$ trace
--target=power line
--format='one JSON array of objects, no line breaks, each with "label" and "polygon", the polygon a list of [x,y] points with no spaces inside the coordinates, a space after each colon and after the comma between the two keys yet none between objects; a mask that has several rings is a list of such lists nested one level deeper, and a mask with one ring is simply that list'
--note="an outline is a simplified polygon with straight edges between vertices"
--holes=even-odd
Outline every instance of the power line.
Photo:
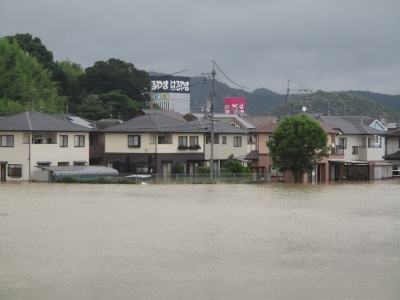
[{"label": "power line", "polygon": [[249,87],[245,87],[238,84],[231,80],[219,67],[215,62],[214,60],[213,62],[218,69],[229,81],[238,86],[242,88],[249,89]]}]

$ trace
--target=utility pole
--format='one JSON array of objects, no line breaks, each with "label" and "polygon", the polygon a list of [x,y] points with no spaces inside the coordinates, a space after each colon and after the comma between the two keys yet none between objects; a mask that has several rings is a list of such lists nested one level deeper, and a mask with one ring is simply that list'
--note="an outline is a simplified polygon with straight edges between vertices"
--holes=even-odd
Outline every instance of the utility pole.
[{"label": "utility pole", "polygon": [[[210,144],[211,148],[210,159],[210,178],[214,178],[214,172],[213,168],[214,162],[214,135],[215,131],[214,124],[214,107],[215,89],[215,85],[216,77],[215,79],[216,74],[215,67],[215,63],[216,62],[212,61],[213,65],[212,73],[200,73],[205,77],[205,79],[207,83],[210,79],[212,81],[212,85],[211,98],[210,111],[211,109],[211,140]],[[206,77],[205,75],[207,75],[207,79]]]},{"label": "utility pole", "polygon": [[334,100],[332,99],[323,99],[323,100],[328,102],[328,116],[330,116],[330,100]]},{"label": "utility pole", "polygon": [[112,105],[116,103],[117,102],[108,102],[106,103],[110,104],[109,111],[110,109],[110,118],[112,118]]},{"label": "utility pole", "polygon": [[211,103],[211,146],[210,165],[210,178],[213,178],[214,172],[213,168],[214,166],[213,152],[214,150],[214,134],[215,130],[214,125],[214,107],[215,87],[215,76],[216,74],[214,66],[214,60],[213,62],[213,69],[211,73],[212,77],[212,84]]},{"label": "utility pole", "polygon": [[289,84],[290,80],[288,80],[287,92],[285,102],[285,116],[288,116],[288,109],[289,95],[290,91],[289,88]]}]

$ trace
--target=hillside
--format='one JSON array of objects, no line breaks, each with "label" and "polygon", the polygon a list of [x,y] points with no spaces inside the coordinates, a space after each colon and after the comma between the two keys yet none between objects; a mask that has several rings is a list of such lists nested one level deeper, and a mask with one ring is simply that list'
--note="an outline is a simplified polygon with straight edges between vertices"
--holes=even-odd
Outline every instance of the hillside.
[{"label": "hillside", "polygon": [[[400,95],[394,96],[389,95],[358,91],[340,92],[327,92],[319,91],[312,94],[294,95],[290,95],[290,100],[288,104],[288,110],[290,114],[301,113],[303,105],[307,105],[307,112],[324,113],[328,114],[328,109],[331,115],[363,115],[377,118],[387,123],[400,121]],[[264,88],[257,89],[250,93],[241,89],[233,89],[223,83],[217,83],[215,89],[216,93],[215,102],[215,113],[223,113],[223,97],[246,97],[247,115],[256,114],[258,115],[270,112],[279,116],[284,116],[286,110],[284,105],[286,96],[274,92]],[[191,77],[191,104],[192,112],[200,112],[205,100],[210,98],[212,87],[210,82],[205,82],[202,77]]]},{"label": "hillside", "polygon": [[378,102],[384,105],[395,110],[400,111],[400,95],[390,95],[378,93],[374,93],[366,91],[346,91],[349,93],[355,94],[363,97],[368,98],[376,102]]}]

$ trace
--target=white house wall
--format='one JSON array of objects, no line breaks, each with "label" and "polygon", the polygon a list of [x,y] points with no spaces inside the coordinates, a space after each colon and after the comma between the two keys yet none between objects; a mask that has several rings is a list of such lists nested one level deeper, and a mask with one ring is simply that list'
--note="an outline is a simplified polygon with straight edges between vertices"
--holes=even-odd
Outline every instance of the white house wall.
[{"label": "white house wall", "polygon": [[[85,161],[89,164],[89,134],[84,132],[74,133],[66,133],[57,133],[57,144],[31,144],[31,159],[32,167],[37,166],[37,161],[50,161],[52,162],[51,166],[58,166],[58,163],[63,162],[63,163],[68,162],[72,166],[74,161]],[[85,147],[75,147],[74,142],[74,135],[85,135]],[[68,147],[60,147],[59,143],[60,135],[68,135]],[[37,171],[37,167],[33,169]]]},{"label": "white house wall", "polygon": [[1,135],[14,135],[14,147],[0,147],[0,161],[7,161],[6,168],[10,164],[22,164],[22,177],[16,178],[8,177],[8,168],[6,171],[6,181],[14,181],[29,180],[29,143],[24,143],[23,136],[23,132],[1,132]]},{"label": "white house wall", "polygon": [[387,155],[392,154],[398,151],[400,151],[400,136],[392,136],[394,137],[388,136],[387,139]]},{"label": "white house wall", "polygon": [[[235,157],[244,157],[248,153],[247,150],[248,145],[247,144],[247,135],[243,134],[242,135],[238,134],[227,134],[219,133],[219,144],[214,144],[213,153],[213,159],[220,160],[226,160],[231,153]],[[205,160],[209,160],[211,157],[211,144],[205,144]],[[242,147],[234,147],[234,136],[242,136]],[[227,143],[222,145],[222,139],[223,135],[227,137]]]},{"label": "white house wall", "polygon": [[[368,137],[372,138],[371,139],[371,143],[373,143],[372,140],[373,136],[351,135],[342,135],[336,138],[337,145],[339,145],[339,138],[347,138],[347,147],[344,151],[344,159],[347,160],[382,160],[383,146],[382,144],[380,148],[368,148]],[[358,154],[352,154],[352,150],[353,146],[358,146]],[[366,148],[359,147],[362,145],[362,138],[366,138]],[[385,141],[381,140],[381,143]]]},{"label": "white house wall", "polygon": [[[7,161],[7,166],[10,164],[22,164],[22,177],[16,178],[8,176],[8,170],[6,170],[6,181],[27,181],[33,178],[34,171],[39,169],[35,167],[38,161],[50,161],[52,162],[51,166],[57,166],[59,162],[67,162],[71,165],[73,165],[73,161],[83,160],[89,162],[89,134],[84,132],[74,133],[54,133],[54,136],[57,136],[57,144],[29,144],[29,134],[25,132],[1,132],[1,135],[14,135],[14,147],[0,147],[0,161]],[[74,135],[85,135],[85,147],[74,147]],[[68,135],[68,147],[59,147],[59,135]]]},{"label": "white house wall", "polygon": [[[188,133],[176,133],[172,134],[172,144],[159,144],[155,145],[154,140],[155,133],[105,133],[105,152],[108,153],[153,153],[157,150],[157,153],[181,153],[181,150],[178,150],[178,136],[187,136],[188,146],[190,142],[190,136],[198,136],[198,143],[202,149],[194,150],[189,150],[194,153],[197,152],[203,152],[204,138],[204,134]],[[128,135],[140,135],[140,147],[128,147]],[[165,135],[161,133],[157,135]]]}]

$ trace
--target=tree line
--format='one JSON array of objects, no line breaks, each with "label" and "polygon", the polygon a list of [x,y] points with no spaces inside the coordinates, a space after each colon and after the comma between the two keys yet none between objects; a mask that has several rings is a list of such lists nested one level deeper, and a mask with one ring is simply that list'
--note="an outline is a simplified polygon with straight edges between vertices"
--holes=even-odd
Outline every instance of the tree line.
[{"label": "tree line", "polygon": [[150,80],[146,71],[137,69],[133,64],[112,57],[107,61],[96,61],[92,67],[83,69],[81,65],[69,60],[59,61],[54,61],[52,52],[47,49],[38,38],[27,33],[7,36],[0,40],[0,116],[8,116],[29,110],[40,111],[50,114],[61,114],[68,113],[92,120],[115,118],[126,120],[130,118],[144,106],[149,96],[144,92],[150,90]]}]

